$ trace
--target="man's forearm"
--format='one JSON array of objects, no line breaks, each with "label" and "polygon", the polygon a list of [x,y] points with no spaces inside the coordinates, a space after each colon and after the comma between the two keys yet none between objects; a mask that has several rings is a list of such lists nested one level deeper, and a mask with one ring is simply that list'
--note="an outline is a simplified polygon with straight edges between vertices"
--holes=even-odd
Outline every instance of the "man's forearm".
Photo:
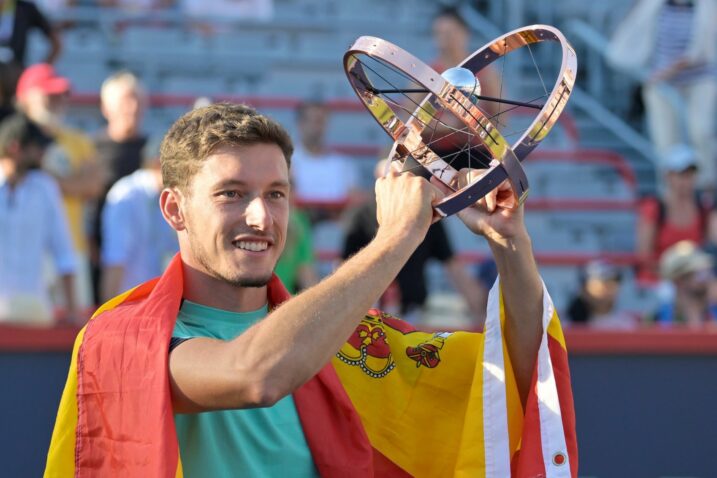
[{"label": "man's forearm", "polygon": [[[175,410],[181,412],[194,412],[204,410],[259,406],[268,406],[297,388],[318,372],[331,358],[348,338],[370,307],[395,277],[418,244],[416,238],[408,236],[398,237],[383,234],[379,231],[376,239],[346,262],[333,274],[318,284],[283,304],[261,321],[232,341],[223,344],[210,339],[193,339],[172,354],[192,352],[193,362],[170,360],[170,368],[173,374],[180,374],[191,388],[174,389]],[[201,384],[202,389],[194,389],[195,384]]]},{"label": "man's forearm", "polygon": [[[318,371],[336,352],[347,339],[366,312],[387,287],[410,256],[415,246],[397,247],[391,244],[396,238],[378,238],[349,260],[330,277],[301,294],[278,309],[258,326],[244,334],[236,341],[241,344],[243,355],[252,366],[264,368],[267,377],[277,384],[276,394],[282,395],[301,385]],[[285,343],[298,344],[287,351]]]},{"label": "man's forearm", "polygon": [[543,287],[532,251],[532,244],[527,232],[523,232],[508,240],[490,243],[500,278],[500,283],[506,316],[505,327],[505,337],[522,403],[525,405],[541,340],[543,305]]}]

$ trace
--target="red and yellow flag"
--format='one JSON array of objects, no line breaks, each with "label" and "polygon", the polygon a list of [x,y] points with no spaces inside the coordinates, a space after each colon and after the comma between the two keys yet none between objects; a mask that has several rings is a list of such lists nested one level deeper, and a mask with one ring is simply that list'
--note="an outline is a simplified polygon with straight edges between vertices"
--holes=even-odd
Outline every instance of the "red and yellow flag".
[{"label": "red and yellow flag", "polygon": [[522,408],[502,332],[504,314],[497,284],[490,293],[486,327],[483,333],[429,333],[416,331],[404,322],[375,310],[370,311],[334,359],[334,366],[360,417],[373,448],[404,472],[403,476],[430,477],[577,477],[577,454],[572,397],[565,344],[558,318],[548,294],[544,291],[544,332],[526,412]]},{"label": "red and yellow flag", "polygon": [[[577,477],[577,457],[572,399],[565,346],[557,317],[546,291],[544,306],[544,333],[526,411],[522,411],[502,334],[502,309],[497,285],[489,298],[488,322],[484,333],[419,333],[403,322],[374,310],[369,313],[339,352],[335,360],[293,394],[308,445],[320,474],[326,477],[429,477],[456,476],[489,477]],[[168,345],[181,302],[183,283],[181,259],[177,256],[162,277],[146,283],[104,304],[78,336],[48,455],[45,477],[119,476],[128,477],[173,477],[182,475],[171,403],[168,370]],[[277,278],[269,285],[269,302],[273,307],[289,297]]]}]

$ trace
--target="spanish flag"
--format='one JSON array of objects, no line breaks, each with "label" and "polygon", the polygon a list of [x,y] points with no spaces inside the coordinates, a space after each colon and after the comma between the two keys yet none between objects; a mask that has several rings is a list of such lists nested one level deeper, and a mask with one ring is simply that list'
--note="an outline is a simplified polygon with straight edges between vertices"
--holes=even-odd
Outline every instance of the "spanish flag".
[{"label": "spanish flag", "polygon": [[[544,297],[543,335],[526,410],[522,409],[502,333],[503,312],[498,285],[490,292],[487,323],[483,333],[423,333],[380,311],[370,311],[331,362],[292,395],[315,463],[321,476],[347,478],[358,477],[577,477],[577,455],[572,398],[565,345],[556,313],[546,290]],[[113,299],[98,310],[76,339],[67,382],[60,404],[45,471],[45,477],[183,477],[172,409],[168,372],[168,346],[182,298],[183,278],[181,261],[178,255],[163,275]],[[269,304],[274,307],[290,297],[276,277],[269,284]]]}]

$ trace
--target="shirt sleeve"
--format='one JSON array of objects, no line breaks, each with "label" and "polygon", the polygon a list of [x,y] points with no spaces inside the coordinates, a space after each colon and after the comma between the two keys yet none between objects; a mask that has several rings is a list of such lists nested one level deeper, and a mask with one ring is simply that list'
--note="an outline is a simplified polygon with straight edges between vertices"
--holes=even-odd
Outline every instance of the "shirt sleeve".
[{"label": "shirt sleeve", "polygon": [[345,165],[343,174],[346,186],[348,190],[358,188],[359,184],[358,177],[359,179],[358,169],[357,164],[354,158],[350,157],[345,157],[344,159]]},{"label": "shirt sleeve", "polygon": [[121,265],[125,263],[129,257],[132,241],[131,233],[132,225],[131,221],[132,215],[132,203],[131,198],[127,197],[114,198],[111,190],[102,212],[102,240],[101,260],[102,264],[108,266]]},{"label": "shirt sleeve", "polygon": [[55,181],[48,177],[47,185],[48,203],[49,208],[47,244],[55,262],[58,273],[63,274],[73,273],[76,268],[76,259],[69,230],[68,222],[59,189]]},{"label": "shirt sleeve", "polygon": [[169,350],[170,354],[177,346],[191,339],[193,337],[187,337],[183,338],[177,337],[173,337],[170,339]]},{"label": "shirt sleeve", "polygon": [[659,209],[660,209],[659,202],[656,198],[652,197],[648,197],[641,200],[638,207],[639,217],[644,221],[648,223],[658,223]]}]

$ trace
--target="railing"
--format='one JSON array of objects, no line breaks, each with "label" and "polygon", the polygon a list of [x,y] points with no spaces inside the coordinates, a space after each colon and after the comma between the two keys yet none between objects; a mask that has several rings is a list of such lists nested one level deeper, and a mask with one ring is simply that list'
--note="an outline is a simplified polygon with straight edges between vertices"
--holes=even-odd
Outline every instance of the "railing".
[{"label": "railing", "polygon": [[[598,330],[583,326],[566,326],[564,332],[569,352],[574,355],[645,355],[649,354],[698,356],[703,355],[717,355],[717,327],[710,324],[698,328],[651,326],[629,331],[614,331]],[[0,324],[0,353],[71,352],[79,327],[59,327],[41,328]]]}]

